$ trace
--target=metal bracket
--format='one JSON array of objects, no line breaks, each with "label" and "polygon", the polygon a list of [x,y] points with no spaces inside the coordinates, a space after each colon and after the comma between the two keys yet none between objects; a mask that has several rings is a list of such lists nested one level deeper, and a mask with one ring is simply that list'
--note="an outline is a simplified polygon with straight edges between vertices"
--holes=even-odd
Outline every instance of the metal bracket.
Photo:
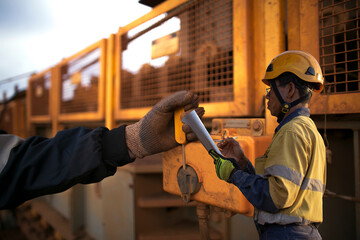
[{"label": "metal bracket", "polygon": [[190,200],[190,196],[195,193],[199,191],[201,186],[199,179],[196,172],[191,166],[187,165],[186,164],[186,168],[181,167],[178,172],[177,177],[178,183],[182,196],[184,203],[188,203]]}]

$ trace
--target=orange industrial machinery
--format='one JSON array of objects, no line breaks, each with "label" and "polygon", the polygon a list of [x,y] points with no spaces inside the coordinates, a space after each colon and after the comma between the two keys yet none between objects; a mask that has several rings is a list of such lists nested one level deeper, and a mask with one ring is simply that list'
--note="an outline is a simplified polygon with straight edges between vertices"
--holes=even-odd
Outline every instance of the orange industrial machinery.
[{"label": "orange industrial machinery", "polygon": [[0,129],[5,131],[10,134],[14,134],[22,137],[26,137],[27,133],[26,110],[26,96],[25,91],[19,92],[17,88],[15,90],[15,95],[10,99],[5,99],[0,105]]},{"label": "orange industrial machinery", "polygon": [[[283,38],[283,26],[276,23],[283,20],[283,7],[278,0],[270,4],[260,1],[244,1],[236,0],[214,1],[193,1],[176,0],[162,2],[149,13],[126,26],[119,29],[116,41],[118,47],[116,53],[118,57],[116,65],[115,98],[115,120],[128,120],[141,118],[160,98],[178,90],[189,89],[199,94],[202,106],[206,109],[206,118],[237,116],[235,117],[263,117],[264,109],[264,98],[265,86],[260,82],[265,64],[284,49]],[[172,44],[171,51],[161,57],[160,53],[152,56],[156,45],[162,43],[164,38]],[[258,29],[252,27],[256,25]]]},{"label": "orange industrial machinery", "polygon": [[[163,157],[163,186],[165,191],[181,196],[189,194],[190,199],[222,208],[231,212],[243,214],[251,217],[253,213],[253,206],[249,203],[236,186],[221,180],[216,176],[213,160],[201,144],[198,142],[196,143],[190,143],[186,145],[185,150],[186,167],[183,172],[182,154],[181,147],[177,148],[165,153]],[[238,136],[237,140],[241,145],[246,155],[251,159],[253,164],[255,157],[260,156],[264,153],[271,140],[270,136],[255,137],[249,136]],[[188,180],[180,181],[181,175],[185,175]],[[220,136],[214,136],[215,139],[220,139]],[[184,189],[189,189],[189,191],[183,190]]]},{"label": "orange industrial machinery", "polygon": [[32,135],[40,133],[40,129],[45,130],[41,134],[47,136],[51,136],[51,126],[55,116],[53,95],[54,93],[54,84],[56,76],[56,67],[51,67],[39,73],[33,75],[29,78],[27,92],[26,96],[27,106],[26,110],[27,114],[27,120],[26,122],[28,131]]},{"label": "orange industrial machinery", "polygon": [[[201,120],[194,115],[186,117],[183,109],[177,109],[174,114],[175,134],[175,138],[182,146],[164,153],[163,158],[163,186],[164,190],[173,194],[180,195],[185,203],[189,203],[191,199],[224,209],[228,211],[242,214],[252,216],[254,208],[241,193],[239,189],[234,185],[221,180],[216,176],[213,160],[208,153],[208,149],[204,146],[211,146],[213,141],[218,142],[225,138],[230,137],[238,138],[237,139],[254,166],[254,161],[255,157],[260,156],[264,153],[272,138],[269,136],[262,136],[263,132],[263,124],[261,120],[257,119],[225,119],[227,120],[218,119],[214,120],[214,129],[212,137],[206,133],[207,131],[201,122]],[[192,128],[202,142],[203,147],[199,142],[187,144],[185,134],[181,129],[183,124],[180,120],[181,116],[187,119],[184,122]],[[243,134],[253,128],[252,134],[247,135]]]},{"label": "orange industrial machinery", "polygon": [[[206,112],[204,121],[209,128],[213,118],[235,118],[232,122],[228,119],[219,119],[214,122],[221,134],[223,129],[232,129],[231,134],[239,136],[239,141],[244,144],[247,153],[254,158],[263,154],[271,138],[275,122],[265,111],[265,86],[261,82],[265,66],[270,60],[284,49],[284,36],[283,27],[280,23],[284,18],[284,7],[280,1],[272,1],[272,5],[265,1],[249,1],[235,0],[217,1],[213,0],[196,1],[173,0],[175,1],[164,1],[147,14],[126,26],[120,28],[115,39],[115,76],[114,89],[115,93],[114,114],[115,121],[119,123],[139,119],[160,99],[178,90],[189,89],[200,95],[200,101]],[[235,187],[217,179],[211,159],[199,143],[192,143],[185,146],[186,162],[196,173],[201,184],[197,193],[191,195],[191,199],[246,215],[251,216],[253,208]],[[177,178],[182,158],[180,149],[175,149],[163,155],[163,190],[181,196]],[[223,230],[222,238],[227,238]]]},{"label": "orange industrial machinery", "polygon": [[57,66],[59,69],[57,96],[56,100],[58,103],[58,117],[60,122],[103,121],[105,118],[104,112],[105,104],[105,96],[106,66],[106,46],[107,40],[103,39],[95,43],[70,57],[65,59]]},{"label": "orange industrial machinery", "polygon": [[27,96],[28,108],[27,115],[28,121],[32,123],[51,123],[51,98],[52,80],[54,76],[54,69],[50,68],[40,73],[34,75],[29,78],[28,83],[28,89]]},{"label": "orange industrial machinery", "polygon": [[313,0],[299,1],[292,1],[288,0],[287,5],[288,43],[289,49],[300,49],[309,52],[319,60],[325,78],[324,89],[321,95],[315,93],[312,99],[311,110],[312,114],[351,114],[360,112],[360,105],[355,103],[360,102],[359,58],[359,48],[358,44],[359,38],[357,19],[359,18],[358,10],[360,5],[355,1],[317,1]]},{"label": "orange industrial machinery", "polygon": [[[125,27],[119,29],[117,40],[119,47],[116,52],[119,56],[116,72],[115,91],[115,118],[119,120],[128,120],[141,118],[158,100],[171,93],[183,89],[190,89],[199,94],[201,103],[206,111],[206,118],[221,117],[232,117],[243,118],[245,129],[261,128],[256,137],[251,135],[251,131],[239,138],[252,157],[263,155],[270,138],[265,135],[273,133],[273,119],[269,118],[265,122],[264,107],[265,86],[260,82],[266,62],[283,50],[281,39],[282,26],[275,23],[283,19],[283,10],[280,1],[275,1],[274,5],[259,1],[254,2],[234,0],[218,1],[210,0],[208,1],[170,1],[162,3],[147,15]],[[236,212],[251,215],[251,206],[234,187],[217,179],[207,153],[198,144],[185,146],[187,163],[194,168],[202,184],[199,192],[193,195],[194,199],[213,205],[218,205]],[[164,189],[174,194],[181,194],[176,176],[180,166],[178,152],[164,154]],[[166,53],[154,53],[165,38],[171,46]],[[243,121],[236,119],[233,128],[242,128]],[[252,57],[256,50],[265,50],[262,55]],[[233,195],[221,194],[222,191],[237,192]],[[253,117],[259,117],[258,121],[253,125]],[[254,23],[259,29],[251,28]],[[268,38],[269,42],[263,42],[263,40]],[[151,46],[147,44],[152,39]],[[136,62],[132,61],[136,55]],[[261,127],[255,125],[261,123]]]}]

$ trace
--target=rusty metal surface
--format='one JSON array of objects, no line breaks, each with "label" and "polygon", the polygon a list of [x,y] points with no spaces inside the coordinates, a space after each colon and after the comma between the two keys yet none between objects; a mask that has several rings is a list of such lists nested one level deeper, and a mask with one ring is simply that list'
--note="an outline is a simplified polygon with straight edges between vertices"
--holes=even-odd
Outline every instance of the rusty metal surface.
[{"label": "rusty metal surface", "polygon": [[359,68],[360,52],[359,39],[360,41],[360,25],[360,5],[359,1],[347,0],[340,1],[326,0],[319,0],[319,13],[320,27],[319,31],[320,35],[320,62],[325,78],[325,93],[330,94],[345,93],[360,92]]},{"label": "rusty metal surface", "polygon": [[[207,103],[233,101],[233,48],[232,25],[232,1],[199,0],[188,5],[186,10],[171,18],[160,25],[148,31],[129,43],[122,52],[121,90],[120,105],[122,109],[148,107],[153,105],[163,97],[178,90],[189,89],[199,94],[202,102]],[[151,60],[149,56],[146,60],[143,56],[148,54],[152,51],[141,46],[151,46],[151,41],[162,36],[167,33],[164,29],[172,23],[170,33],[180,30],[179,37],[180,48],[178,52],[169,56]],[[128,32],[129,39],[142,30],[135,28]],[[138,64],[136,68],[131,69],[125,64],[130,63]],[[157,32],[161,32],[160,36]]]}]

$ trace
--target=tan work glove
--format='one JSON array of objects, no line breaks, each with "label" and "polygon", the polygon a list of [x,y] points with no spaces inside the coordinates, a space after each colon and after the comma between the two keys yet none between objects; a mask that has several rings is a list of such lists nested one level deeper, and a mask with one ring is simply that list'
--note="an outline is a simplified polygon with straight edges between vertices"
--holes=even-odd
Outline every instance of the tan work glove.
[{"label": "tan work glove", "polygon": [[[179,145],[175,140],[174,125],[174,112],[177,108],[184,107],[185,112],[194,109],[195,109],[200,118],[204,115],[204,109],[198,107],[199,101],[199,97],[195,94],[189,91],[179,91],[163,99],[154,106],[141,120],[136,123],[126,127],[126,143],[129,150],[136,158],[140,158],[157,153],[169,150]],[[191,130],[189,126],[184,125],[183,130],[186,134],[187,141],[192,141],[196,139],[195,134]]]}]

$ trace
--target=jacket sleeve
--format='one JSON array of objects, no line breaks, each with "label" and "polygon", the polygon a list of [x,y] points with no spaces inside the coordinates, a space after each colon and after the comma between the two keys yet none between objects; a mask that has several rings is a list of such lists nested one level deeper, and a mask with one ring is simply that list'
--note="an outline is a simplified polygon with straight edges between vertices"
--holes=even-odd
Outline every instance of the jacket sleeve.
[{"label": "jacket sleeve", "polygon": [[255,169],[251,162],[249,160],[248,163],[243,171],[249,174],[254,175],[255,173]]},{"label": "jacket sleeve", "polygon": [[269,180],[255,174],[255,169],[250,161],[249,161],[245,169],[235,171],[231,176],[228,181],[228,182],[233,184],[239,188],[243,194],[252,205],[256,208],[268,212],[275,213],[279,211],[275,205],[270,195],[269,188]]},{"label": "jacket sleeve", "polygon": [[[8,154],[8,159],[1,159],[1,162],[7,162],[0,174],[0,209],[16,207],[27,200],[43,195],[61,192],[69,188],[78,183],[88,184],[100,181],[104,178],[115,174],[117,166],[121,166],[134,161],[128,154],[125,138],[125,125],[110,131],[103,127],[98,128],[93,130],[81,127],[58,132],[54,138],[32,137],[20,142],[11,149],[9,154],[2,151],[10,151],[2,148],[0,151],[0,157],[3,158]],[[5,136],[0,135],[0,138]]]},{"label": "jacket sleeve", "polygon": [[240,170],[238,170],[230,177],[229,182],[237,186],[249,202],[256,208],[268,212],[275,213],[279,211],[275,205],[271,197],[269,190],[269,183],[268,179],[266,179],[258,175]]}]

